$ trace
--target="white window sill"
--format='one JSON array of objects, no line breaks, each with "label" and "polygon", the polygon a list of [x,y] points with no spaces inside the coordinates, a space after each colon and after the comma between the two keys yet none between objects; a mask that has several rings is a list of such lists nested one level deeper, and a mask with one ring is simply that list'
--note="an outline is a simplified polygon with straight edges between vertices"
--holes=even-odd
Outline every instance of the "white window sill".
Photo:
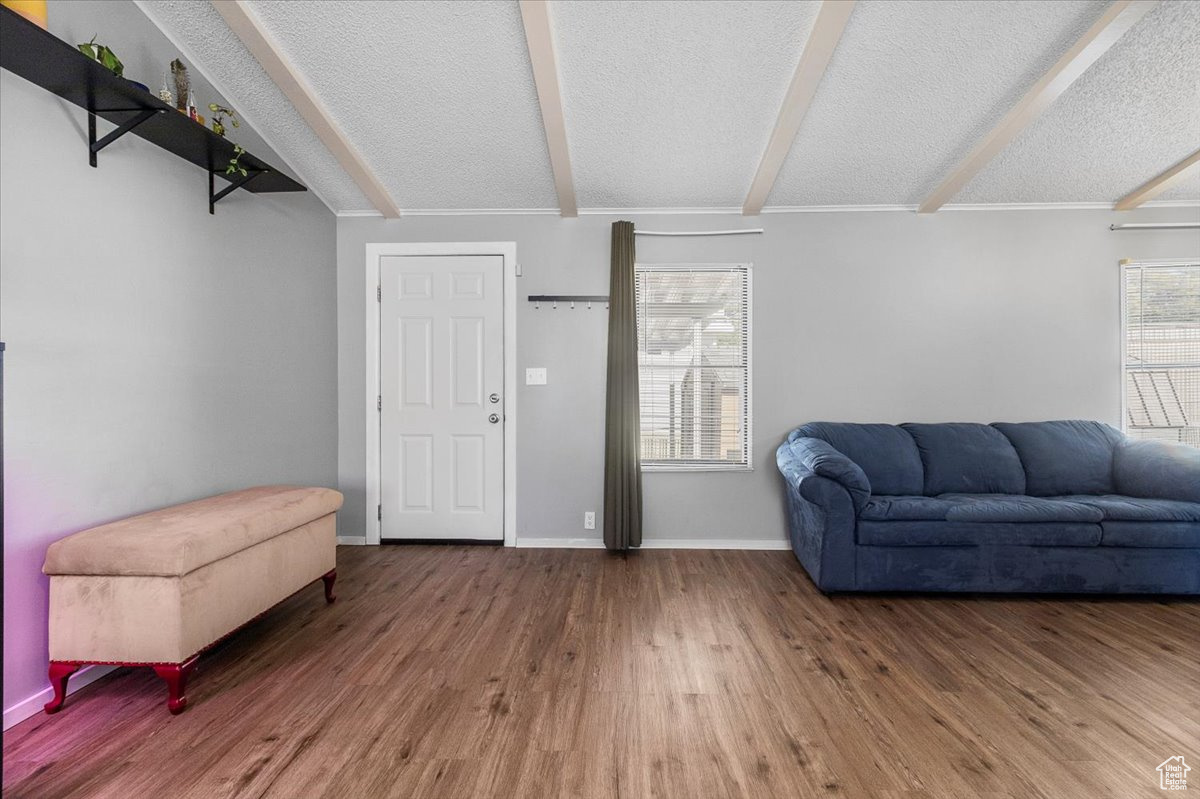
[{"label": "white window sill", "polygon": [[654,463],[652,464],[643,464],[641,468],[643,473],[697,473],[720,472],[754,472],[753,466],[745,464],[730,464],[726,465],[710,464],[703,464],[691,465],[683,463]]}]

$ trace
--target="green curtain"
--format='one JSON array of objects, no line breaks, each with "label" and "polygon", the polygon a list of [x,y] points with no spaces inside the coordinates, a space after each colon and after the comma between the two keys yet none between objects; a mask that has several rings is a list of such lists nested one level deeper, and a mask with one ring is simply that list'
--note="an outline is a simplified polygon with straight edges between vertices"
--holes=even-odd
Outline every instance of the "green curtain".
[{"label": "green curtain", "polygon": [[608,550],[621,551],[640,546],[642,537],[642,493],[640,451],[640,421],[635,290],[634,280],[635,260],[634,224],[620,220],[612,225],[610,290],[609,303],[604,489],[604,542]]}]

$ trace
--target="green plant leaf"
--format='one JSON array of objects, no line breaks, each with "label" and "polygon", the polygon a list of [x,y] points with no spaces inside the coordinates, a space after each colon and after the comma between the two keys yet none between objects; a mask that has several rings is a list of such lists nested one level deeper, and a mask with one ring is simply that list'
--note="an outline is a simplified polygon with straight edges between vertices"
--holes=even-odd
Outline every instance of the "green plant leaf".
[{"label": "green plant leaf", "polygon": [[104,66],[109,69],[118,76],[123,76],[123,64],[112,50],[106,46],[98,45],[99,53],[99,59]]},{"label": "green plant leaf", "polygon": [[94,60],[98,60],[94,47],[96,47],[91,43],[77,44],[78,49],[83,53]]}]

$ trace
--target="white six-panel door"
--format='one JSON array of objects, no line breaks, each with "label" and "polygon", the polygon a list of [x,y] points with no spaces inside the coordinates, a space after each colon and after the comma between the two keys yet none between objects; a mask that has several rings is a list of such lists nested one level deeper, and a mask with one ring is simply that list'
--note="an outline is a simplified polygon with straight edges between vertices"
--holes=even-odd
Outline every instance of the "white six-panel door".
[{"label": "white six-panel door", "polygon": [[462,256],[385,256],[380,258],[380,427],[381,539],[438,539],[502,540],[504,520],[503,257],[498,255],[466,255]]}]

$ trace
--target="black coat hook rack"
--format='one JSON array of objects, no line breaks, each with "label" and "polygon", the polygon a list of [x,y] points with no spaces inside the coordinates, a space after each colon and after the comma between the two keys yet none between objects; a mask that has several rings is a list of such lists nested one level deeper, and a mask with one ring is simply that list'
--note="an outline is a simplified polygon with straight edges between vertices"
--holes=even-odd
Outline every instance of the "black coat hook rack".
[{"label": "black coat hook rack", "polygon": [[576,303],[584,303],[589,309],[592,303],[609,303],[609,295],[528,295],[527,299],[535,304],[535,311],[543,303],[550,303],[553,308],[557,308],[558,302],[569,303],[571,308],[574,308]]}]

